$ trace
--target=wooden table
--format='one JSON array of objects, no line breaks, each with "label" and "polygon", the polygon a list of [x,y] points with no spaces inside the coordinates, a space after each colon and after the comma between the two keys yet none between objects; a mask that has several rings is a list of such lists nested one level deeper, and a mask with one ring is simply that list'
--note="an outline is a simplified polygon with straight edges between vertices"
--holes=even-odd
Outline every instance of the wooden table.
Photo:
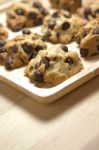
[{"label": "wooden table", "polygon": [[0,82],[0,150],[99,150],[99,76],[94,79],[90,81],[68,95],[63,97],[58,101],[52,104],[46,105],[39,104],[33,101],[34,100],[25,95]]}]

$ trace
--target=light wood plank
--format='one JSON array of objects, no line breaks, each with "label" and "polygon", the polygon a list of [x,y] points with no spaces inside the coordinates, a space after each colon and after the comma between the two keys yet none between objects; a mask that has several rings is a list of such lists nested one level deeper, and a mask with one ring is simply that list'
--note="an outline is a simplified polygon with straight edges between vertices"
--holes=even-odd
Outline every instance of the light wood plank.
[{"label": "light wood plank", "polygon": [[[59,149],[66,150],[90,150],[91,144],[95,145],[95,142],[99,146],[97,141],[99,137],[99,76],[88,83],[71,93],[65,96],[55,103],[48,105],[42,105],[35,102],[29,97],[18,92],[11,88],[8,92],[9,93],[8,100],[13,102],[15,96],[18,97],[18,102],[13,105],[9,111],[5,112],[0,115],[0,150],[23,150],[21,149],[28,150],[61,150]],[[2,90],[6,91],[9,87],[0,83]],[[6,100],[8,94],[4,92],[2,98],[0,101]],[[6,108],[6,104],[2,107]],[[0,106],[3,105],[1,101]],[[12,95],[14,94],[14,98]],[[88,148],[90,149],[85,149]],[[99,149],[94,149],[97,150]]]}]

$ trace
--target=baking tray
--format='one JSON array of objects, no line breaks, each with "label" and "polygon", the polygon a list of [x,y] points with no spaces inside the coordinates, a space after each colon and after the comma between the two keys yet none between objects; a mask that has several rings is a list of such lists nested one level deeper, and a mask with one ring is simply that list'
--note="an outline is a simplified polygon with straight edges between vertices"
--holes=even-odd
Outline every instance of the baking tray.
[{"label": "baking tray", "polygon": [[[99,55],[97,56],[93,56],[93,57],[86,60],[82,58],[81,59],[84,66],[84,69],[80,72],[68,79],[62,83],[54,87],[50,88],[42,88],[36,87],[32,82],[31,84],[28,78],[24,76],[24,67],[22,68],[11,71],[7,71],[3,66],[0,66],[0,80],[12,86],[18,90],[21,91],[30,96],[37,101],[41,103],[50,103],[58,99],[64,95],[70,92],[86,82],[98,75],[99,75]],[[77,43],[73,42],[73,43],[68,44],[69,49],[75,51],[79,54],[79,49]],[[6,17],[5,12],[1,12],[3,13],[0,13],[0,18],[5,27],[6,27]],[[18,34],[21,34],[21,31],[17,33],[14,33],[7,29],[9,33],[10,36],[9,37],[10,39],[14,37]],[[40,33],[40,27],[36,27],[38,28],[31,28],[29,29],[35,32]],[[48,44],[49,46],[51,45],[49,44]]]}]

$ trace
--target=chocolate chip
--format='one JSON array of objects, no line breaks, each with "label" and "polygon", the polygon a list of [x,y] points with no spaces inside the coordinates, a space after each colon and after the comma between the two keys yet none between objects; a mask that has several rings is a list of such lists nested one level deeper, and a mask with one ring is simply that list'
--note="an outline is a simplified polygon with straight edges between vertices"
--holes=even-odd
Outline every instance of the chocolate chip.
[{"label": "chocolate chip", "polygon": [[53,18],[58,18],[59,17],[59,13],[58,12],[54,12],[52,15]]},{"label": "chocolate chip", "polygon": [[15,28],[11,29],[15,32],[20,31],[23,27],[25,25],[23,25],[19,23],[17,25],[16,23],[16,26],[13,27]]},{"label": "chocolate chip", "polygon": [[4,40],[0,40],[0,48],[4,46],[5,46],[6,42]]},{"label": "chocolate chip", "polygon": [[32,45],[29,43],[24,43],[22,46],[23,49],[27,54],[31,54],[32,53],[34,49]]},{"label": "chocolate chip", "polygon": [[60,34],[60,32],[57,32],[56,35],[59,40]]},{"label": "chocolate chip", "polygon": [[48,25],[48,28],[53,29],[55,26],[56,25],[56,21],[55,20],[51,20]]},{"label": "chocolate chip", "polygon": [[69,28],[70,28],[70,23],[68,22],[64,22],[62,25],[61,29],[65,31],[66,30]]},{"label": "chocolate chip", "polygon": [[39,10],[41,13],[41,14],[45,16],[46,14],[47,16],[47,11],[44,9],[46,8],[40,7]]},{"label": "chocolate chip", "polygon": [[42,25],[43,21],[43,19],[41,18],[37,18],[34,23],[36,27],[37,26]]},{"label": "chocolate chip", "polygon": [[16,15],[24,15],[24,10],[20,8],[18,10],[17,8],[15,12],[18,14]]},{"label": "chocolate chip", "polygon": [[64,61],[70,65],[74,64],[73,63],[73,61],[71,57],[69,57]]},{"label": "chocolate chip", "polygon": [[8,57],[5,64],[6,69],[11,69],[11,65],[13,64],[13,61],[11,57]]},{"label": "chocolate chip", "polygon": [[35,20],[37,16],[38,15],[34,12],[29,12],[27,17],[30,19],[34,19]]},{"label": "chocolate chip", "polygon": [[61,47],[63,51],[68,52],[68,47],[64,45],[61,46]]},{"label": "chocolate chip", "polygon": [[33,3],[33,6],[39,9],[40,12],[45,16],[47,13],[48,12],[44,9],[46,8],[43,8],[42,4],[38,1],[35,0]]},{"label": "chocolate chip", "polygon": [[57,59],[57,57],[54,57],[53,60],[56,61]]},{"label": "chocolate chip", "polygon": [[93,18],[96,18],[96,14],[94,12],[92,15]]},{"label": "chocolate chip", "polygon": [[99,52],[99,45],[97,45],[97,49]]},{"label": "chocolate chip", "polygon": [[40,65],[45,64],[45,69],[48,69],[50,65],[49,63],[49,59],[46,57],[45,57],[40,61]]},{"label": "chocolate chip", "polygon": [[37,45],[36,48],[37,53],[39,50],[43,50],[43,47],[41,45]]},{"label": "chocolate chip", "polygon": [[29,35],[31,32],[29,29],[24,29],[23,28],[22,33],[25,34]]},{"label": "chocolate chip", "polygon": [[90,51],[86,48],[81,48],[80,51],[81,56],[83,57],[87,57],[89,52]]},{"label": "chocolate chip", "polygon": [[80,37],[76,37],[75,39],[78,44],[82,43],[81,42],[81,41]]},{"label": "chocolate chip", "polygon": [[46,34],[42,36],[42,40],[45,41],[49,41],[50,35],[51,37],[51,33],[52,32],[48,31],[45,33]]},{"label": "chocolate chip", "polygon": [[40,2],[36,0],[33,2],[33,6],[37,8],[40,8],[42,6]]},{"label": "chocolate chip", "polygon": [[38,63],[35,64],[35,69],[38,69],[40,66],[40,64]]},{"label": "chocolate chip", "polygon": [[99,14],[99,10],[98,8],[95,12],[95,14]]},{"label": "chocolate chip", "polygon": [[47,37],[50,37],[51,36],[51,32],[49,31],[48,31],[45,33]]},{"label": "chocolate chip", "polygon": [[37,54],[32,54],[29,59],[30,60],[36,58]]},{"label": "chocolate chip", "polygon": [[86,32],[84,32],[83,35],[83,37],[86,37],[88,33]]},{"label": "chocolate chip", "polygon": [[43,73],[38,71],[35,71],[34,74],[34,80],[39,82],[43,82]]},{"label": "chocolate chip", "polygon": [[99,28],[97,28],[93,30],[93,34],[99,34]]},{"label": "chocolate chip", "polygon": [[85,8],[84,11],[84,15],[87,20],[88,18],[88,16],[93,14],[92,13],[92,12],[90,8]]},{"label": "chocolate chip", "polygon": [[12,47],[12,51],[15,53],[19,52],[18,51],[18,45],[16,44],[15,43]]}]

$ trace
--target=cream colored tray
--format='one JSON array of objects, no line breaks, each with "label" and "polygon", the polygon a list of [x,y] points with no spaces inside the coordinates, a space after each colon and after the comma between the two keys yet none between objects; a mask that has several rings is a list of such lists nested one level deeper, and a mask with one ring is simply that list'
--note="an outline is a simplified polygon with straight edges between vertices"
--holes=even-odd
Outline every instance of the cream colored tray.
[{"label": "cream colored tray", "polygon": [[[34,85],[35,84],[30,83],[29,79],[28,78],[24,76],[24,68],[14,70],[9,72],[5,70],[3,66],[0,66],[0,80],[12,86],[18,90],[23,92],[26,94],[27,94],[37,101],[43,103],[48,103],[52,102],[56,100],[62,96],[72,91],[73,90],[86,82],[91,79],[98,75],[99,75],[99,56],[95,56],[87,60],[82,59],[82,62],[84,66],[84,70],[83,70],[79,73],[70,78],[59,85],[55,87],[49,88],[39,88]],[[79,49],[77,44],[73,42],[74,43],[69,44],[68,46],[70,50],[73,50],[79,53]],[[3,24],[6,26],[5,17],[5,13],[1,13],[0,15],[0,19],[1,19]],[[10,36],[9,38],[12,38],[17,35],[15,34],[21,34],[19,33],[13,33],[8,29]],[[40,27],[38,28],[30,29],[35,32],[40,32]]]}]

